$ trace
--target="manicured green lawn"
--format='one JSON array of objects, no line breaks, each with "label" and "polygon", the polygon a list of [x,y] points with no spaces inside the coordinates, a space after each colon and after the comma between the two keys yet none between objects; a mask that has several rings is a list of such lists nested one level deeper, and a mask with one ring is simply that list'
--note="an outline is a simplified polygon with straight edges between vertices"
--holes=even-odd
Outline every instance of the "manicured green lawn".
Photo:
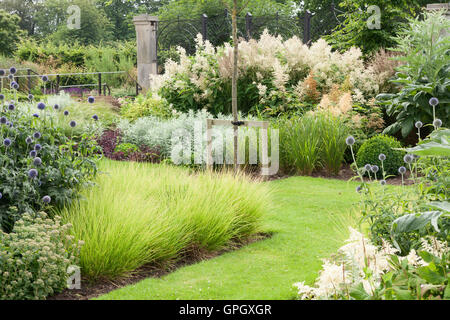
[{"label": "manicured green lawn", "polygon": [[296,293],[293,283],[304,280],[311,285],[321,269],[321,259],[328,257],[341,245],[348,235],[347,226],[355,222],[352,213],[359,197],[355,190],[356,183],[305,177],[296,177],[268,183],[274,190],[274,198],[277,208],[265,220],[266,230],[274,232],[273,238],[252,244],[234,252],[230,252],[216,258],[182,268],[161,278],[150,278],[133,285],[116,290],[98,299],[295,299]]}]

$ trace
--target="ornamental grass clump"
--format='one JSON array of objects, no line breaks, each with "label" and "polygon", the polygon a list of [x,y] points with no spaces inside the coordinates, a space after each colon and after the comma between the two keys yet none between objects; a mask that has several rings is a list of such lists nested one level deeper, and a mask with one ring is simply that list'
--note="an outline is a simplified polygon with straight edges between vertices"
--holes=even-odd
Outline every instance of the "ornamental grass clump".
[{"label": "ornamental grass clump", "polygon": [[60,212],[65,222],[73,225],[72,234],[78,239],[86,241],[81,251],[80,262],[82,274],[91,280],[110,279],[128,275],[138,268],[146,264],[167,266],[184,256],[191,256],[197,252],[212,252],[225,248],[233,242],[245,240],[261,231],[261,218],[270,208],[270,192],[266,186],[241,175],[235,175],[224,173],[202,173],[190,174],[188,170],[172,166],[103,161],[100,168],[106,174],[97,181],[97,185],[83,192],[84,199],[69,206]]},{"label": "ornamental grass clump", "polygon": [[44,299],[61,291],[67,287],[68,270],[69,266],[78,264],[77,256],[82,245],[82,241],[76,241],[68,232],[70,225],[63,225],[59,217],[50,220],[45,213],[32,214],[26,213],[17,221],[12,232],[8,234],[0,231],[0,300],[33,300]]}]

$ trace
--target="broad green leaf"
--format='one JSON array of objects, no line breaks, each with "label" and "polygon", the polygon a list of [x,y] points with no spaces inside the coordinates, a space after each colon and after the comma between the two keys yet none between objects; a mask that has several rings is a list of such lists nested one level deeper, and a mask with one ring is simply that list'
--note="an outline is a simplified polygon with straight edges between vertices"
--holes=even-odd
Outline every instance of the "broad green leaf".
[{"label": "broad green leaf", "polygon": [[438,228],[437,222],[439,218],[443,213],[439,211],[430,211],[416,214],[409,214],[396,219],[393,223],[391,230],[393,234],[397,234],[419,230],[425,227],[430,221],[432,225],[437,232],[441,232]]}]

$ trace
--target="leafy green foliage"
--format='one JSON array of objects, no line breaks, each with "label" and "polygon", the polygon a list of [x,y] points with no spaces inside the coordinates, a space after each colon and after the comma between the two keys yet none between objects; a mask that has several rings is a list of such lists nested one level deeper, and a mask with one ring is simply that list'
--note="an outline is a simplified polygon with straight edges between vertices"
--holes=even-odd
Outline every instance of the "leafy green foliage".
[{"label": "leafy green foliage", "polygon": [[19,25],[20,19],[17,15],[13,15],[6,12],[0,9],[0,55],[6,55],[8,56],[12,55],[18,44],[21,37],[23,33],[20,29]]},{"label": "leafy green foliage", "polygon": [[433,155],[450,157],[450,129],[444,129],[442,130],[437,130],[432,133],[429,138],[425,140],[420,142],[416,147],[406,149],[407,152],[415,154],[421,156],[428,156]]},{"label": "leafy green foliage", "polygon": [[391,134],[401,131],[404,138],[414,129],[415,121],[420,121],[425,124],[431,124],[434,120],[433,109],[428,102],[432,97],[439,98],[439,104],[435,109],[435,117],[442,121],[444,127],[448,127],[450,116],[450,66],[449,62],[450,48],[450,38],[443,35],[450,26],[449,20],[441,13],[430,13],[425,15],[425,20],[409,19],[409,25],[401,30],[396,40],[397,48],[393,50],[405,54],[397,59],[405,63],[397,69],[399,70],[393,82],[400,86],[400,92],[393,94],[381,94],[377,98],[385,106],[388,116],[396,116],[396,122],[384,130]]},{"label": "leafy green foliage", "polygon": [[121,107],[120,111],[122,116],[130,120],[136,120],[143,117],[152,116],[164,119],[172,118],[173,114],[173,110],[169,104],[164,100],[156,99],[152,97],[151,93],[150,93],[146,95],[141,95],[137,96],[135,100],[129,101]]},{"label": "leafy green foliage", "polygon": [[7,234],[0,230],[0,300],[31,300],[44,299],[61,291],[67,287],[68,267],[77,264],[79,251],[82,243],[73,241],[73,237],[68,235],[69,225],[62,225],[58,216],[50,220],[43,212],[36,214],[25,213],[15,225],[11,233]]},{"label": "leafy green foliage", "polygon": [[[393,150],[396,148],[401,148],[401,144],[393,137],[385,135],[379,135],[371,138],[365,142],[363,144],[359,149],[356,156],[356,162],[359,168],[363,167],[367,164],[376,165],[380,168],[380,172],[383,167],[386,174],[389,175],[398,175],[398,168],[403,165],[403,158],[404,152],[397,150]],[[379,159],[379,155],[382,153],[386,155],[386,160],[382,163]]]},{"label": "leafy green foliage", "polygon": [[117,145],[114,151],[115,152],[122,152],[126,158],[127,157],[128,157],[130,153],[137,152],[139,149],[139,147],[133,144],[129,143],[122,143],[118,145]]},{"label": "leafy green foliage", "polygon": [[[5,111],[6,106],[1,106],[0,116],[5,118],[13,125],[0,124],[0,179],[1,183],[0,190],[2,194],[0,201],[0,226],[6,231],[11,231],[15,221],[24,213],[42,209],[45,205],[41,199],[45,196],[50,196],[52,205],[61,206],[68,203],[77,196],[77,189],[89,182],[89,178],[96,173],[96,165],[92,157],[96,150],[96,145],[91,136],[86,134],[69,139],[55,123],[52,117],[47,116],[46,111],[42,111],[39,118],[32,116],[29,112],[22,113],[18,105],[14,111]],[[38,174],[36,178],[30,178],[29,173],[31,169],[37,170]],[[37,145],[41,147],[34,156],[29,155],[32,150],[38,149]],[[11,141],[10,147],[4,144],[5,138]],[[40,158],[40,162],[36,162],[35,157]],[[39,132],[39,137],[33,136]],[[27,137],[31,140],[27,144]]]}]

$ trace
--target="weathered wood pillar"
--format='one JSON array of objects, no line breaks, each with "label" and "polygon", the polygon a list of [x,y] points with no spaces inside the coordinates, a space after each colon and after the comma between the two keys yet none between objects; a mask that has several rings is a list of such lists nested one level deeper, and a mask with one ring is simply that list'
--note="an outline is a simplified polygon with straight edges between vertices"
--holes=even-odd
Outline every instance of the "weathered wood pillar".
[{"label": "weathered wood pillar", "polygon": [[150,75],[152,74],[157,75],[157,39],[158,17],[154,16],[150,16],[145,14],[134,17],[133,21],[136,29],[137,49],[138,82],[145,92],[150,88]]}]

